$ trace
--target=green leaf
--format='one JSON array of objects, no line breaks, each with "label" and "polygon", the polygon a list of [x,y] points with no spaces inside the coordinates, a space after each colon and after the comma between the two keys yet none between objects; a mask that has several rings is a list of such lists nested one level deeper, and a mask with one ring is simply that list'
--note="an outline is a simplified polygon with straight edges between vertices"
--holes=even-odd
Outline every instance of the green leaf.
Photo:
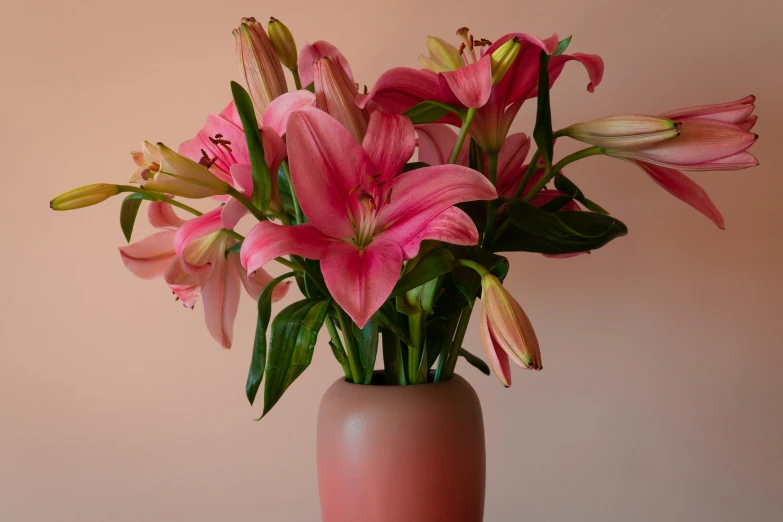
[{"label": "green leaf", "polygon": [[265,370],[264,400],[263,418],[279,400],[287,389],[310,364],[318,334],[324,322],[330,304],[330,300],[306,299],[292,304],[279,312],[272,322],[267,363]]},{"label": "green leaf", "polygon": [[571,35],[566,38],[558,42],[557,49],[553,52],[552,56],[558,56],[563,54],[570,44],[572,39]]},{"label": "green leaf", "polygon": [[561,195],[554,198],[550,201],[543,205],[539,207],[542,210],[549,212],[556,212],[562,209],[566,205],[573,200],[573,198],[565,195]]},{"label": "green leaf", "polygon": [[369,384],[372,379],[378,348],[378,323],[374,320],[370,320],[359,332],[358,340],[360,360],[364,371],[364,384]]},{"label": "green leaf", "polygon": [[[483,164],[483,160],[484,156],[482,151],[475,140],[471,136],[469,144],[469,168],[486,174],[485,169]],[[479,202],[484,206],[487,205],[483,202]]]},{"label": "green leaf", "polygon": [[525,251],[552,255],[582,252],[599,248],[616,238],[627,234],[627,227],[618,219],[599,213],[577,211],[547,212],[521,200],[507,200],[511,222],[515,226],[506,231],[494,247],[499,251]]},{"label": "green leaf", "polygon": [[593,212],[595,212],[608,215],[610,213],[597,204],[586,198],[580,189],[569,179],[561,173],[557,173],[554,178],[555,188],[571,197],[581,203],[587,208]]},{"label": "green leaf", "polygon": [[127,242],[130,242],[139,208],[144,198],[142,194],[135,193],[126,197],[123,201],[120,211],[120,222],[122,230]]},{"label": "green leaf", "polygon": [[235,253],[239,254],[241,250],[242,245],[244,241],[244,240],[245,239],[241,240],[230,248],[226,249],[225,254],[227,256],[231,253]]},{"label": "green leaf", "polygon": [[253,349],[250,367],[246,384],[246,395],[251,405],[253,404],[264,373],[267,353],[266,334],[271,315],[271,308],[273,291],[277,284],[281,282],[285,279],[294,275],[294,272],[289,272],[274,279],[265,286],[258,298],[258,316]]},{"label": "green leaf", "polygon": [[310,83],[302,89],[307,90],[313,93],[315,92],[314,83],[315,82],[310,82]]},{"label": "green leaf", "polygon": [[422,162],[411,162],[407,164],[403,167],[403,172],[407,172],[430,166],[429,164]]},{"label": "green leaf", "polygon": [[263,145],[251,98],[245,89],[239,84],[232,81],[231,88],[234,101],[244,129],[252,169],[253,185],[252,203],[264,213],[269,207],[271,195],[271,179],[269,170],[264,157]]},{"label": "green leaf", "polygon": [[466,116],[466,111],[456,107],[442,103],[433,101],[424,101],[417,104],[403,114],[415,124],[421,124],[434,122],[442,118],[451,112],[458,115],[463,121]]},{"label": "green leaf", "polygon": [[491,374],[489,366],[482,359],[471,353],[463,348],[460,348],[459,355],[465,358],[467,362],[473,366],[486,375],[490,375]]},{"label": "green leaf", "polygon": [[538,147],[547,169],[551,168],[553,153],[553,134],[551,116],[548,67],[549,57],[545,51],[540,51],[540,57],[539,80],[537,98],[537,113],[533,136]]},{"label": "green leaf", "polygon": [[395,297],[420,286],[431,280],[436,278],[451,271],[454,265],[454,255],[446,248],[438,247],[428,252],[421,258],[413,269],[401,278],[395,286],[390,297]]}]

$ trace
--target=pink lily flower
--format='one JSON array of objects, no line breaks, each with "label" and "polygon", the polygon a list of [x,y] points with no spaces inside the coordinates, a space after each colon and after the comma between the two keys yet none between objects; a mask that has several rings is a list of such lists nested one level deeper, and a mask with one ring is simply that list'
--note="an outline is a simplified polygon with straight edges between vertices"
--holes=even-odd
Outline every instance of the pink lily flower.
[{"label": "pink lily flower", "polygon": [[471,169],[455,165],[428,167],[401,174],[415,147],[414,128],[407,118],[377,111],[372,114],[366,136],[360,145],[340,123],[322,111],[309,108],[294,112],[288,120],[287,137],[291,158],[292,182],[303,210],[310,222],[294,226],[282,226],[269,222],[259,223],[248,235],[241,249],[241,263],[251,274],[276,257],[289,254],[320,260],[326,286],[335,300],[361,328],[389,296],[399,277],[403,261],[416,256],[421,240],[436,239],[464,245],[476,244],[479,235],[469,216],[452,205],[473,200],[492,200],[498,195],[487,179]]},{"label": "pink lily flower", "polygon": [[[257,299],[262,289],[272,278],[267,272],[260,270],[248,277],[235,252],[225,256],[225,250],[236,243],[236,239],[227,235],[224,231],[217,231],[193,244],[190,248],[180,248],[177,253],[177,236],[184,230],[188,237],[199,235],[203,217],[212,223],[219,209],[187,222],[175,214],[170,204],[163,202],[151,202],[148,209],[148,218],[151,224],[160,231],[137,242],[119,248],[123,263],[135,275],[143,279],[152,279],[162,277],[175,295],[188,308],[194,307],[200,295],[204,295],[204,316],[210,334],[224,348],[230,348],[233,334],[233,324],[239,301],[239,280],[253,299]],[[286,293],[289,285],[276,286],[273,300],[280,300]]]},{"label": "pink lily flower", "polygon": [[[453,60],[451,49],[438,53],[430,49],[430,58],[422,61],[427,69],[421,70],[401,67],[389,70],[380,77],[367,96],[359,99],[360,107],[372,102],[390,112],[403,113],[420,102],[430,100],[448,104],[465,109],[469,107],[478,108],[471,127],[471,134],[485,152],[499,152],[512,122],[525,100],[537,96],[537,86],[539,67],[539,54],[542,49],[550,54],[557,48],[558,35],[542,40],[525,33],[512,33],[504,36],[489,46],[478,61],[450,72],[442,72],[445,64]],[[596,55],[576,53],[572,55],[551,56],[549,65],[550,85],[554,84],[568,61],[576,60],[586,67],[590,80],[587,88],[591,93],[603,77],[603,61]],[[522,44],[519,53],[500,81],[494,87],[486,59],[514,37]],[[461,123],[458,118],[451,114],[440,121],[457,125]],[[433,61],[439,54],[450,58]],[[472,51],[466,46],[462,52],[466,55]]]},{"label": "pink lily flower", "polygon": [[679,109],[665,113],[659,116],[681,123],[680,136],[656,144],[631,150],[618,150],[606,148],[607,155],[631,161],[637,165],[665,190],[703,214],[720,228],[724,228],[724,219],[703,188],[679,171],[736,170],[757,166],[758,160],[746,150],[754,144],[759,135],[750,132],[758,119],[753,114],[755,97],[748,97],[732,102]]},{"label": "pink lily flower", "polygon": [[[242,124],[233,101],[218,115],[210,114],[204,126],[193,139],[183,142],[179,147],[179,153],[199,163],[210,170],[216,176],[241,192],[248,197],[252,196],[252,176],[249,154]],[[272,189],[270,208],[273,212],[281,212],[283,208],[277,189],[277,171],[287,154],[285,144],[276,131],[263,125],[260,130],[264,152],[264,157],[269,170]],[[224,228],[233,229],[237,222],[249,212],[240,202],[232,198],[222,197],[227,202],[222,212]]]}]

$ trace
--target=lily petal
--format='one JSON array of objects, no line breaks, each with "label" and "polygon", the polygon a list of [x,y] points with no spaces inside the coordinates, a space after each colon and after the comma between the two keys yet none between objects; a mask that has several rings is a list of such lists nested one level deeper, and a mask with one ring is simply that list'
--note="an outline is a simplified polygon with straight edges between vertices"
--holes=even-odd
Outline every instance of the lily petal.
[{"label": "lily petal", "polygon": [[[431,166],[448,164],[451,153],[457,141],[457,133],[449,126],[445,124],[434,123],[430,124],[421,124],[415,126],[418,138],[419,160]],[[458,158],[457,164],[465,166],[468,166],[469,154],[469,142],[467,139],[463,144],[463,146]]]},{"label": "lily petal", "polygon": [[508,355],[499,347],[491,331],[487,315],[486,305],[485,305],[483,299],[480,303],[479,316],[479,327],[480,337],[491,368],[502,384],[506,387],[511,387],[511,373]]},{"label": "lily petal", "polygon": [[376,219],[376,237],[392,240],[401,246],[413,238],[434,218],[450,207],[458,203],[479,200],[492,200],[498,197],[496,190],[486,177],[471,169],[456,165],[443,165],[418,169],[397,177],[388,185],[391,196],[389,203],[382,207]]},{"label": "lily petal", "polygon": [[477,229],[471,218],[463,211],[456,207],[450,207],[432,219],[414,236],[401,245],[405,259],[411,259],[417,255],[421,242],[425,240],[435,240],[447,242],[456,245],[472,246],[477,244],[479,238]]},{"label": "lily petal", "polygon": [[313,67],[313,63],[324,57],[334,57],[351,79],[353,79],[352,70],[347,60],[335,46],[325,41],[317,41],[312,44],[305,43],[299,51],[298,66],[301,84],[304,88],[314,81]]},{"label": "lily petal", "polygon": [[357,104],[361,107],[365,107],[370,101],[374,101],[388,111],[395,113],[403,113],[418,103],[427,100],[446,102],[442,94],[437,74],[428,70],[420,70],[403,67],[390,69],[381,75],[367,95],[357,100]]},{"label": "lily petal", "polygon": [[301,256],[310,259],[320,259],[323,251],[333,240],[326,236],[310,223],[293,226],[283,226],[265,220],[256,225],[246,237],[241,249],[240,258],[242,266],[251,274],[261,268],[267,263],[279,256],[291,254]]},{"label": "lily petal", "polygon": [[190,308],[194,307],[201,293],[202,278],[185,272],[179,259],[175,258],[168,267],[164,275],[164,280],[185,307]]},{"label": "lily petal", "polygon": [[592,93],[597,86],[601,83],[604,72],[604,63],[601,57],[594,54],[574,53],[570,55],[551,56],[549,64],[550,87],[553,85],[561,73],[566,63],[570,61],[577,61],[583,65],[588,73],[589,81],[587,88],[588,92]]},{"label": "lily petal", "polygon": [[[202,289],[205,322],[212,337],[224,348],[229,349],[232,343],[234,322],[238,309],[241,289],[240,276],[223,254],[214,256],[212,269],[208,276]],[[224,253],[226,245],[226,239],[222,239],[219,246],[219,251]]]},{"label": "lily petal", "polygon": [[176,215],[171,204],[166,202],[152,201],[148,207],[148,220],[152,226],[159,229],[176,231],[185,221]]},{"label": "lily petal", "polygon": [[283,136],[286,131],[286,125],[291,114],[295,111],[305,107],[314,107],[316,103],[315,93],[303,89],[287,93],[273,100],[264,112],[263,121],[263,125],[272,128],[278,135]]},{"label": "lily petal", "polygon": [[[249,278],[246,271],[242,266],[240,260],[239,255],[231,252],[228,256],[228,261],[240,276],[244,288],[253,300],[257,301],[261,293],[267,284],[274,279],[269,273],[262,269],[257,269]],[[292,281],[284,281],[276,285],[272,294],[272,301],[276,302],[283,298],[287,293]]]},{"label": "lily petal", "polygon": [[647,173],[658,185],[671,194],[703,214],[707,217],[721,229],[725,229],[723,216],[702,187],[682,173],[677,170],[639,161],[633,162]]},{"label": "lily petal", "polygon": [[447,72],[440,73],[439,78],[442,90],[444,80],[446,86],[464,106],[471,108],[478,108],[487,103],[492,89],[492,72],[489,54],[475,63]]},{"label": "lily petal", "polygon": [[403,254],[401,248],[392,241],[375,238],[370,244],[361,249],[352,243],[337,241],[330,244],[323,252],[321,259],[321,267],[327,288],[336,301],[348,314],[361,329],[388,298],[398,279],[402,268]]},{"label": "lily petal", "polygon": [[402,172],[403,168],[412,155],[415,149],[415,136],[413,124],[407,117],[400,115],[394,115],[378,109],[371,116],[367,132],[362,143],[363,147],[376,169],[381,174],[379,181],[390,181],[398,174]]},{"label": "lily petal", "polygon": [[[185,271],[194,275],[202,274],[209,270],[209,264],[213,258],[208,251],[210,246],[203,241],[196,245],[196,241],[204,239],[223,228],[221,216],[223,208],[219,207],[207,213],[188,221],[182,225],[176,233],[174,240],[174,245],[177,256],[181,259]],[[191,244],[195,247],[186,251]]]},{"label": "lily petal", "polygon": [[119,248],[120,255],[125,266],[136,276],[143,279],[152,279],[163,276],[169,265],[176,257],[174,246],[175,231],[161,231],[134,243]]},{"label": "lily petal", "polygon": [[306,109],[295,112],[290,118],[288,125],[288,143],[291,159],[291,178],[302,209],[314,225],[325,234],[337,238],[354,237],[353,227],[354,217],[359,215],[359,200],[353,194],[357,186],[375,174],[374,166],[362,147],[339,122],[324,112],[314,109]]},{"label": "lily petal", "polygon": [[513,172],[518,172],[522,166],[531,146],[530,139],[525,133],[516,133],[511,135],[507,136],[500,150],[498,157],[497,179],[499,179],[508,173]]}]

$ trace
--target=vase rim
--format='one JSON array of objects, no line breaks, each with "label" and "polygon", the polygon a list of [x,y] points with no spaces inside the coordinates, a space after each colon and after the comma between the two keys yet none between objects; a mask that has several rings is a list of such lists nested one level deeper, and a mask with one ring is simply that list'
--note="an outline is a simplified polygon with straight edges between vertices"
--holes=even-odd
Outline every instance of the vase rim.
[{"label": "vase rim", "polygon": [[384,370],[374,370],[370,384],[366,385],[349,381],[345,376],[341,378],[336,382],[340,382],[354,386],[360,386],[364,388],[408,388],[424,386],[441,385],[445,385],[455,380],[465,380],[460,375],[455,373],[451,379],[438,382],[433,382],[435,371],[431,369],[428,373],[428,378],[426,383],[402,385],[396,384],[386,384]]}]

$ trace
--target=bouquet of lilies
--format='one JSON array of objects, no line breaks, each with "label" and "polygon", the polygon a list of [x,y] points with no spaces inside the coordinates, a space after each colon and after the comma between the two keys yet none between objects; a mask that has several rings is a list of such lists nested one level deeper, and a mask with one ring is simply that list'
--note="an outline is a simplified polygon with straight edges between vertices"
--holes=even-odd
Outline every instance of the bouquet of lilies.
[{"label": "bouquet of lilies", "polygon": [[[310,363],[318,334],[325,325],[334,355],[349,381],[360,384],[409,385],[451,379],[460,356],[488,375],[491,368],[505,387],[511,384],[510,361],[523,368],[541,370],[540,344],[522,307],[503,286],[510,264],[501,253],[523,251],[561,258],[588,253],[627,233],[626,226],[589,198],[566,176],[566,167],[588,156],[603,155],[632,162],[663,188],[723,228],[723,217],[703,189],[681,171],[743,169],[759,163],[747,150],[755,141],[754,98],[669,111],[659,115],[634,114],[609,116],[555,130],[551,124],[550,89],[569,61],[585,66],[590,93],[602,80],[604,65],[599,55],[567,52],[571,38],[539,38],[523,33],[508,34],[494,41],[474,37],[465,27],[458,30],[458,46],[430,35],[420,68],[393,67],[361,94],[348,61],[335,46],[321,40],[298,49],[287,26],[272,17],[267,28],[247,17],[234,32],[241,83],[231,82],[232,100],[219,114],[209,114],[203,129],[176,149],[148,142],[131,155],[136,167],[127,185],[98,183],[64,193],[50,202],[55,211],[90,206],[126,192],[120,211],[120,225],[129,243],[141,203],[147,201],[147,218],[158,233],[119,248],[122,261],[133,274],[144,279],[162,278],[181,303],[192,308],[201,296],[207,329],[221,347],[230,348],[242,286],[258,303],[258,321],[245,393],[252,404],[263,381],[265,415]],[[477,299],[480,335],[488,364],[461,346]],[[532,140],[525,133],[510,133],[511,124],[526,99],[538,104]],[[589,146],[559,158],[554,151],[556,138],[571,138]],[[294,281],[303,297],[271,316],[272,304],[285,296]],[[185,203],[186,198],[212,200],[214,208],[204,213]],[[246,216],[255,222],[246,237],[235,229]],[[285,266],[286,272],[275,278],[265,270],[273,261]],[[380,344],[384,372],[373,372]],[[290,91],[284,68],[289,70],[296,90]]]}]

